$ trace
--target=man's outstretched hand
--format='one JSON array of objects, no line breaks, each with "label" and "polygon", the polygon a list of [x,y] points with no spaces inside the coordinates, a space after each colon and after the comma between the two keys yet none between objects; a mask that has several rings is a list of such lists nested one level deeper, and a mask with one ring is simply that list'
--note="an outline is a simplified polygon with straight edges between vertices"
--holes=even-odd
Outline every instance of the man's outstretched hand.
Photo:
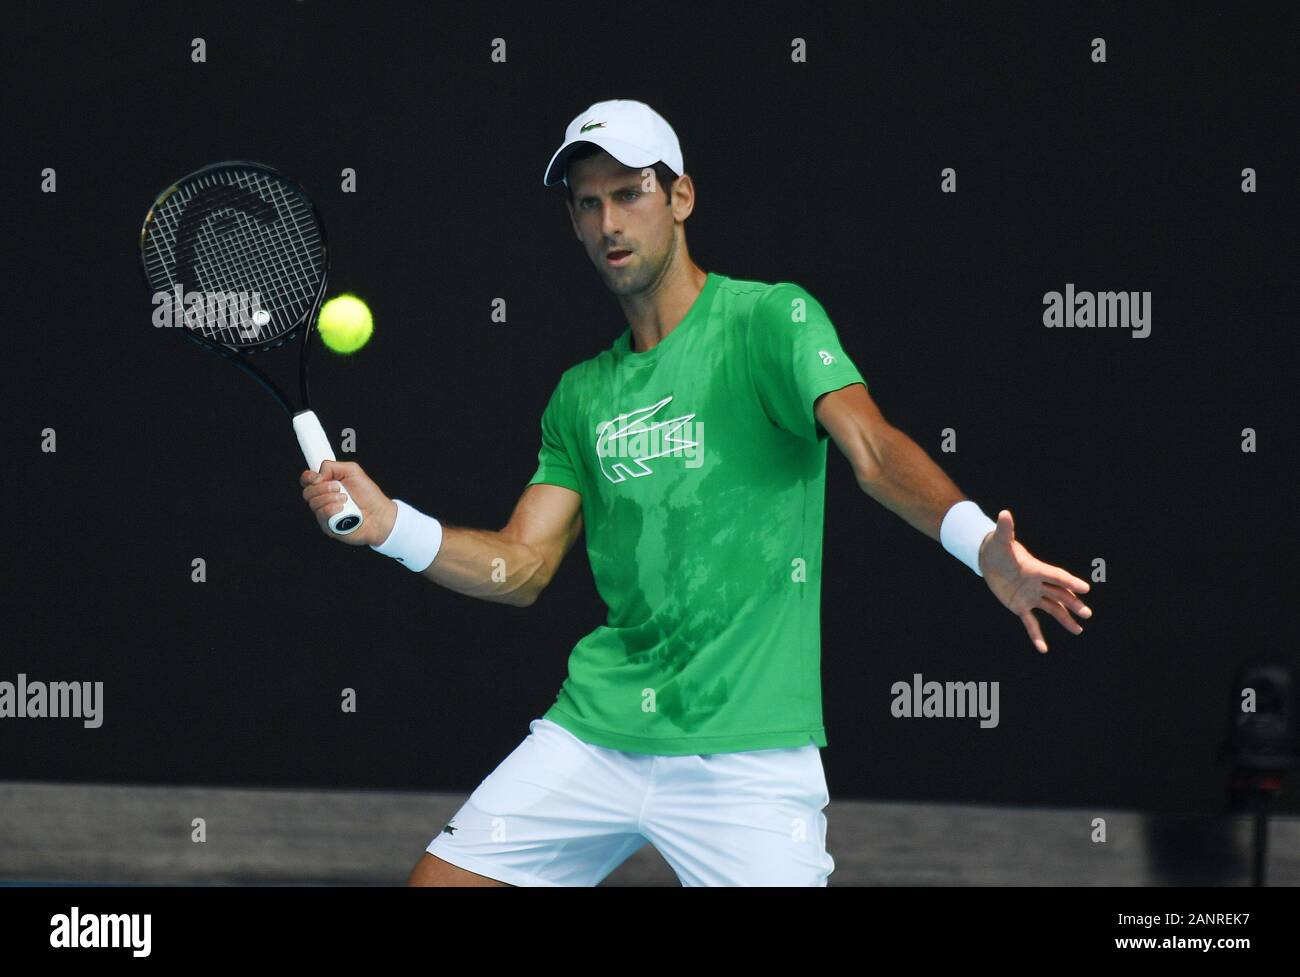
[{"label": "man's outstretched hand", "polygon": [[1048,647],[1033,611],[1037,609],[1049,612],[1067,630],[1077,635],[1084,631],[1070,612],[1086,619],[1092,617],[1092,612],[1075,593],[1088,593],[1089,583],[1060,568],[1035,559],[1014,537],[1014,524],[1010,510],[1001,510],[998,515],[995,530],[989,533],[981,544],[978,557],[981,571],[990,589],[1001,603],[1020,618],[1038,651],[1046,654]]}]

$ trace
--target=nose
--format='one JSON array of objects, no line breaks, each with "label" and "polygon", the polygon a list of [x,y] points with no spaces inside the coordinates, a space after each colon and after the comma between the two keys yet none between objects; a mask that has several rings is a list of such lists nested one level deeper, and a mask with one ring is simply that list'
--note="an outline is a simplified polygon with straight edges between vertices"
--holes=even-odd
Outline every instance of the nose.
[{"label": "nose", "polygon": [[613,206],[604,206],[602,210],[602,232],[606,239],[611,241],[617,238],[621,230],[620,209]]}]

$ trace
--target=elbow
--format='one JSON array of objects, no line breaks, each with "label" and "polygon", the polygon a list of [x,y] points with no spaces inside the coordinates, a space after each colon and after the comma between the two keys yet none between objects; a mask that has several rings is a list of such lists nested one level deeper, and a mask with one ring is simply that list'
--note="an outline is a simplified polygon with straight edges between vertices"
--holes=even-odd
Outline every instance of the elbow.
[{"label": "elbow", "polygon": [[518,587],[508,596],[508,602],[515,606],[522,607],[528,607],[534,604],[549,584],[553,576],[553,569],[540,554],[535,554],[527,575]]},{"label": "elbow", "polygon": [[557,567],[543,560],[538,565],[534,572],[518,590],[519,606],[527,607],[535,604],[554,578]]},{"label": "elbow", "polygon": [[866,494],[870,495],[872,491],[872,487],[874,483],[874,478],[872,474],[855,465],[854,472],[856,482],[861,490]]},{"label": "elbow", "polygon": [[886,477],[885,455],[894,432],[893,428],[883,430],[878,428],[874,430],[862,430],[855,441],[851,457],[851,463],[857,483],[864,492],[872,496]]},{"label": "elbow", "polygon": [[873,498],[877,498],[882,478],[878,468],[864,469],[855,467],[855,477],[858,485],[863,493]]},{"label": "elbow", "polygon": [[862,491],[869,495],[873,495],[884,476],[884,468],[879,459],[869,446],[864,446],[852,461],[852,467],[855,479]]}]

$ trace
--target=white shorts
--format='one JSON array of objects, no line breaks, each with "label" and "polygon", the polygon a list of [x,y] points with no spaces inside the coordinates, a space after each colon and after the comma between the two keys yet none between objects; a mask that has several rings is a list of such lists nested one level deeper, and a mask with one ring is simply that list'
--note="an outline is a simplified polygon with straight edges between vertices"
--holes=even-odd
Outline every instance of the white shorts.
[{"label": "white shorts", "polygon": [[824,885],[835,864],[825,848],[828,793],[818,746],[811,743],[801,747],[683,756],[665,756],[626,752],[586,743],[552,720],[534,719],[523,742],[485,779],[426,849],[429,853],[469,871],[517,886],[595,886],[648,841],[659,851],[685,886],[758,885]]}]

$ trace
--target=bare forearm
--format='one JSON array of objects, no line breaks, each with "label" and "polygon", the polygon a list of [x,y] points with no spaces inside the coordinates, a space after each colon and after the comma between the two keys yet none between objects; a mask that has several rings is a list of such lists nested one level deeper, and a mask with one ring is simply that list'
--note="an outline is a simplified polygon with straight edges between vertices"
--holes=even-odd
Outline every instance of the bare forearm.
[{"label": "bare forearm", "polygon": [[526,544],[508,539],[502,532],[444,525],[442,543],[435,559],[422,573],[430,581],[468,596],[519,606],[530,605],[545,586],[549,576],[545,563],[538,552]]},{"label": "bare forearm", "polygon": [[952,505],[966,497],[924,450],[902,431],[892,427],[885,435],[878,437],[871,451],[871,463],[856,473],[859,485],[869,496],[927,536],[938,541],[943,518]]}]

